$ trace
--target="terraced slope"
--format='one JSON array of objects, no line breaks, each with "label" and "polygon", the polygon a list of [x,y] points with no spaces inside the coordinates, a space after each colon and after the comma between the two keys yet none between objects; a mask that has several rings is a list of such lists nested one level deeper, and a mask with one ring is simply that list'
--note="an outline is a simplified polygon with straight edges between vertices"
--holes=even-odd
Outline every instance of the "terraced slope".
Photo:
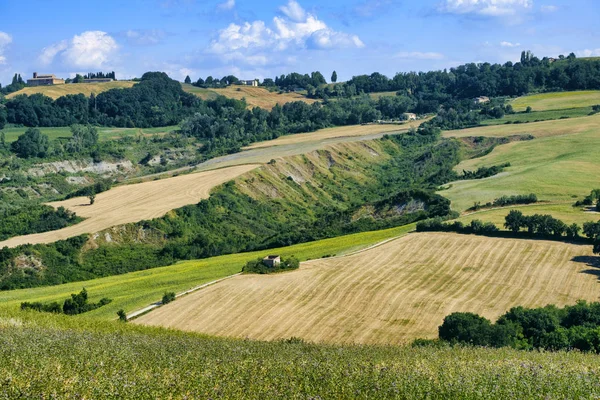
[{"label": "terraced slope", "polygon": [[0,248],[5,246],[12,247],[28,243],[32,244],[49,243],[83,234],[98,232],[113,226],[159,217],[173,209],[197,203],[201,200],[209,197],[210,192],[213,188],[255,168],[257,165],[242,165],[216,170],[202,172],[160,180],[116,187],[106,192],[98,194],[93,205],[89,205],[89,199],[80,197],[49,204],[55,207],[62,206],[77,213],[79,217],[87,218],[83,222],[60,230],[12,238],[0,243]]},{"label": "terraced slope", "polygon": [[135,85],[137,82],[129,81],[114,81],[112,82],[89,84],[83,83],[47,86],[27,87],[19,91],[10,94],[6,97],[9,99],[22,94],[29,95],[39,93],[54,99],[71,94],[82,94],[88,97],[93,93],[98,94],[116,88],[129,88]]},{"label": "terraced slope", "polygon": [[136,323],[194,331],[215,335],[266,340],[294,337],[320,342],[347,343],[403,343],[418,337],[435,337],[444,316],[454,311],[473,311],[493,319],[515,305],[540,306],[550,303],[562,305],[574,303],[577,299],[598,300],[597,269],[584,263],[592,259],[589,247],[546,241],[502,239],[439,233],[409,235],[372,249],[350,256],[303,263],[298,271],[274,275],[245,275],[236,277],[177,300],[138,319]]}]

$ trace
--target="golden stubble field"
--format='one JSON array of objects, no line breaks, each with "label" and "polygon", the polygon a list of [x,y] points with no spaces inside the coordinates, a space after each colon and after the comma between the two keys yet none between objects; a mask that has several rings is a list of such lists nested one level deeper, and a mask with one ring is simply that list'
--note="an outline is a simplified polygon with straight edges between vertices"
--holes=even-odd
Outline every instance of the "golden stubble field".
[{"label": "golden stubble field", "polygon": [[590,246],[581,246],[549,241],[489,238],[442,233],[422,233],[408,235],[369,250],[345,257],[304,262],[299,270],[275,275],[241,275],[181,298],[136,320],[140,324],[159,326],[222,336],[268,340],[296,337],[311,341],[337,343],[399,344],[421,337],[434,338],[444,317],[453,311],[471,311],[494,319],[515,305],[542,306],[550,303],[560,305],[575,303],[577,299],[598,300],[598,269],[587,264],[594,261]]},{"label": "golden stubble field", "polygon": [[147,220],[162,216],[170,210],[197,203],[203,199],[208,198],[211,190],[215,187],[239,176],[257,167],[257,165],[241,165],[226,168],[178,176],[172,178],[116,187],[106,192],[98,194],[93,205],[89,205],[89,199],[80,197],[49,204],[55,207],[64,207],[74,212],[79,216],[87,219],[82,222],[63,229],[37,234],[15,237],[0,243],[0,248],[5,246],[12,247],[28,243],[33,244],[48,243],[83,234],[98,232],[113,226]]},{"label": "golden stubble field", "polygon": [[82,94],[88,97],[93,93],[97,95],[98,94],[113,89],[130,88],[138,82],[128,81],[112,81],[114,82],[96,83],[83,83],[45,86],[27,87],[19,91],[10,94],[6,96],[9,99],[23,94],[28,95],[36,94],[38,93],[56,99],[65,95]]}]

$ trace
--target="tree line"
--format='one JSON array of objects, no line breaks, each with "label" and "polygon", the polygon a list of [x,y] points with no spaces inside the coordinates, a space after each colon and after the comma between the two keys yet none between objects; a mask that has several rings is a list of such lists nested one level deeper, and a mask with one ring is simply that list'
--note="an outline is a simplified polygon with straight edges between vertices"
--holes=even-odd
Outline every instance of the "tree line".
[{"label": "tree line", "polygon": [[476,314],[467,312],[458,312],[447,315],[438,330],[440,340],[454,344],[459,344],[492,347],[511,347],[524,350],[542,349],[551,351],[568,350],[577,350],[589,352],[600,353],[600,303],[596,302],[590,303],[581,300],[574,305],[561,308],[551,305],[539,308],[514,307],[504,314],[494,323],[487,319]]}]

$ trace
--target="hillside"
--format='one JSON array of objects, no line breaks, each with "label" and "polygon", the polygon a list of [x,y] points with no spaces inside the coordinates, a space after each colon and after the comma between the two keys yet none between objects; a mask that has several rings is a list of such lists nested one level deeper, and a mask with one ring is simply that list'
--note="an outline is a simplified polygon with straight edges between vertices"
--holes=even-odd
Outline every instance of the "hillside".
[{"label": "hillside", "polygon": [[[257,148],[210,160],[196,167],[196,172],[186,175],[131,185],[123,185],[99,194],[94,205],[89,205],[88,198],[78,198],[50,203],[54,207],[62,206],[87,219],[82,223],[57,231],[46,232],[42,234],[15,237],[0,243],[0,248],[4,246],[12,247],[23,244],[49,243],[86,233],[95,233],[111,227],[153,218],[160,216],[172,209],[195,203],[207,197],[211,189],[254,168],[259,164],[265,164],[275,158],[290,157],[343,143],[358,142],[379,137],[386,133],[402,133],[415,124],[406,126],[390,125],[375,125],[332,128],[310,133],[293,135],[299,137],[291,140],[282,137],[276,140],[258,143]],[[117,129],[99,131],[119,133],[124,130]],[[278,146],[273,149],[267,146]],[[152,132],[160,129],[154,128]]]},{"label": "hillside", "polygon": [[289,102],[300,101],[311,104],[317,100],[309,99],[302,95],[297,93],[284,93],[272,92],[262,87],[257,87],[237,85],[233,85],[226,88],[210,89],[199,88],[188,84],[182,84],[183,89],[187,92],[192,93],[205,100],[214,98],[219,95],[239,100],[245,99],[249,108],[258,107],[270,110],[277,104],[282,105]]},{"label": "hillside", "polygon": [[514,306],[542,306],[548,304],[573,304],[577,299],[597,300],[597,272],[584,261],[591,253],[591,247],[551,242],[492,238],[436,233],[412,234],[366,251],[343,258],[325,259],[302,264],[300,270],[276,275],[244,275],[235,277],[184,297],[137,319],[136,323],[173,328],[215,335],[264,340],[274,340],[293,336],[316,342],[342,343],[395,344],[404,343],[419,337],[436,338],[438,327],[446,315],[456,311],[473,311],[493,319]]},{"label": "hillside", "polygon": [[27,87],[19,91],[10,94],[6,96],[9,99],[23,94],[30,95],[39,93],[54,99],[71,94],[83,94],[88,98],[92,93],[97,94],[116,88],[129,88],[136,84],[136,82],[130,81],[114,81],[112,82],[88,84],[83,83],[47,86]]},{"label": "hillside", "polygon": [[510,103],[516,112],[524,111],[529,106],[535,111],[540,111],[587,107],[600,104],[600,91],[594,91],[554,92],[523,96],[515,99]]},{"label": "hillside", "polygon": [[98,232],[116,225],[120,225],[159,217],[171,210],[190,204],[194,204],[209,196],[210,192],[213,188],[250,170],[256,168],[256,165],[247,165],[185,175],[166,179],[116,187],[106,192],[98,194],[94,204],[90,206],[88,198],[79,197],[49,204],[55,207],[64,207],[75,212],[79,216],[85,218],[83,222],[59,230],[24,236],[15,237],[0,243],[0,247],[13,247],[25,244],[51,243],[57,241],[84,234]]},{"label": "hillside", "polygon": [[[482,166],[498,165],[509,162],[511,166],[499,175],[485,179],[454,182],[447,185],[448,189],[439,193],[451,200],[453,209],[463,212],[477,202],[485,203],[505,195],[524,194],[535,193],[541,201],[562,204],[559,206],[553,205],[545,211],[568,223],[599,219],[599,215],[595,213],[587,213],[572,206],[576,199],[582,198],[598,185],[600,178],[600,162],[597,155],[600,144],[600,114],[588,117],[575,119],[493,127],[487,127],[445,132],[449,136],[505,136],[519,134],[530,134],[537,138],[533,140],[514,142],[496,147],[491,153],[479,158],[463,161],[455,170],[473,170]],[[508,213],[508,209],[478,213],[477,218],[487,220],[487,213],[495,223]],[[536,208],[522,207],[522,211],[543,212],[546,206],[540,205]]]}]

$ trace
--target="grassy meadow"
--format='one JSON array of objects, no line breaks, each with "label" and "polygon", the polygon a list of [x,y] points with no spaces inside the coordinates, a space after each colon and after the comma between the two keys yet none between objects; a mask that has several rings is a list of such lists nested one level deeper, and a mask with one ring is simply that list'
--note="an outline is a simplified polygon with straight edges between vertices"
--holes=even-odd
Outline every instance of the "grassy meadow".
[{"label": "grassy meadow", "polygon": [[[130,136],[135,136],[139,135],[150,136],[166,134],[174,130],[178,129],[178,126],[168,126],[170,127],[150,128],[108,128],[100,127],[98,128],[99,140],[104,141],[112,140]],[[50,140],[63,139],[67,139],[72,137],[70,127],[43,127],[38,128],[43,134],[48,135]],[[7,143],[13,142],[29,128],[26,127],[6,127],[0,132],[4,132]]]},{"label": "grassy meadow", "polygon": [[600,104],[600,91],[574,91],[570,92],[560,92],[544,93],[520,97],[510,102],[516,112],[523,111],[529,106],[534,111],[540,111],[555,110],[588,107],[595,105]]},{"label": "grassy meadow", "polygon": [[600,356],[575,352],[563,353],[526,352],[509,349],[389,346],[337,346],[309,344],[297,341],[259,342],[247,340],[212,338],[195,334],[168,331],[113,322],[91,323],[67,317],[50,317],[33,319],[28,315],[24,318],[0,319],[0,398],[113,399],[117,398],[172,399],[207,398],[248,399],[312,399],[345,398],[360,399],[383,398],[410,399],[537,399],[596,398],[600,396]]},{"label": "grassy meadow", "polygon": [[[579,210],[569,209],[570,204],[583,197],[600,185],[600,160],[597,155],[600,149],[600,132],[598,128],[599,116],[578,119],[557,121],[550,124],[546,122],[528,124],[532,128],[529,132],[539,132],[540,136],[532,141],[514,142],[496,147],[490,154],[479,158],[463,161],[455,170],[472,170],[482,166],[488,166],[506,163],[512,164],[504,172],[486,179],[461,181],[450,183],[439,193],[451,200],[453,209],[463,212],[477,202],[486,203],[504,195],[526,194],[535,193],[540,201],[565,204],[560,214],[568,221],[580,222],[589,218],[594,220],[596,216]],[[501,136],[516,132],[504,126],[469,129],[473,136],[477,136],[477,129],[491,136]],[[572,133],[561,135],[557,134],[567,127],[562,124],[570,124]],[[547,206],[539,205],[538,211],[544,210]]]},{"label": "grassy meadow", "polygon": [[414,229],[414,225],[407,226],[378,231],[361,233],[301,244],[279,249],[229,255],[200,260],[181,262],[171,266],[153,269],[82,282],[77,282],[56,286],[31,289],[0,292],[0,314],[17,312],[22,301],[38,301],[47,302],[64,300],[72,293],[79,292],[83,286],[89,291],[90,301],[97,301],[104,296],[110,298],[114,301],[108,305],[88,313],[83,318],[115,319],[117,310],[122,309],[129,313],[159,300],[166,291],[181,292],[205,283],[240,272],[246,262],[269,253],[275,253],[284,256],[294,255],[301,260],[315,259],[327,256],[339,255],[359,250],[387,239],[402,235]]},{"label": "grassy meadow", "polygon": [[555,110],[539,111],[535,111],[528,113],[522,112],[514,114],[506,114],[503,118],[497,119],[489,119],[481,121],[481,125],[487,126],[492,125],[498,125],[510,123],[527,123],[550,120],[556,120],[570,118],[575,118],[587,116],[593,112],[592,107],[582,107],[576,108]]}]

